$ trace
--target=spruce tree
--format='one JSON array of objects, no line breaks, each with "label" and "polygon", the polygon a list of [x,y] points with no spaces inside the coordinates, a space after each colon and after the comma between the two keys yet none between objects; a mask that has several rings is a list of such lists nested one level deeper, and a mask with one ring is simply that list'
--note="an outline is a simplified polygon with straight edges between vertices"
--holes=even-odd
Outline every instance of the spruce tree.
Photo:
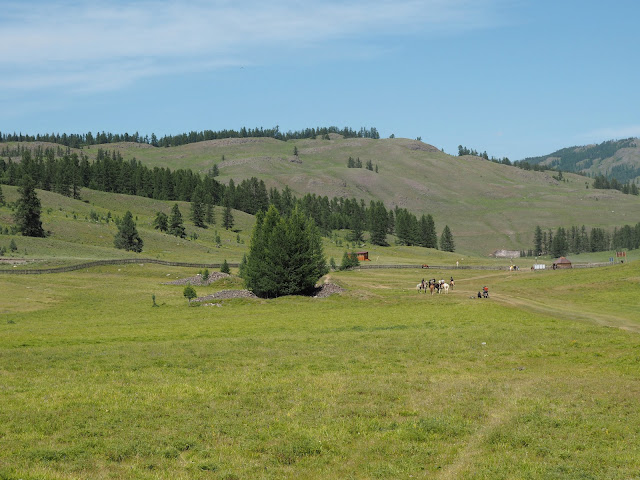
[{"label": "spruce tree", "polygon": [[281,217],[275,206],[270,206],[266,213],[258,212],[246,265],[243,269],[243,277],[248,288],[258,296],[270,298],[285,295],[309,293],[313,290],[318,279],[327,272],[320,234],[313,220],[306,218],[296,207],[289,217]]},{"label": "spruce tree", "polygon": [[387,211],[382,202],[374,202],[372,201],[370,205],[370,225],[369,227],[371,243],[375,245],[386,246],[388,245],[386,238],[388,225]]},{"label": "spruce tree", "polygon": [[162,212],[157,212],[156,218],[154,220],[153,224],[155,229],[157,229],[161,231],[162,232],[166,232],[168,229],[168,218],[166,214]]},{"label": "spruce tree", "polygon": [[3,206],[5,203],[5,201],[1,186],[0,184],[0,206]]},{"label": "spruce tree", "polygon": [[534,251],[536,256],[541,254],[543,250],[543,233],[541,228],[538,224],[535,229],[534,236]]},{"label": "spruce tree", "polygon": [[181,238],[185,238],[186,236],[185,228],[183,224],[183,219],[177,203],[172,207],[171,217],[170,217],[168,233]]},{"label": "spruce tree", "polygon": [[431,248],[438,249],[438,241],[436,229],[434,220],[431,214],[427,214],[426,219],[427,226],[426,229],[426,247]]},{"label": "spruce tree", "polygon": [[205,207],[205,194],[203,189],[201,185],[198,185],[195,189],[193,193],[191,204],[191,218],[195,226],[203,228],[207,228],[207,225],[205,223],[205,216],[206,212]]},{"label": "spruce tree", "polygon": [[41,209],[41,203],[35,192],[35,183],[29,175],[24,175],[21,185],[18,190],[20,197],[17,202],[14,218],[19,231],[23,236],[38,237],[44,237],[45,233],[40,219]]},{"label": "spruce tree", "polygon": [[231,229],[234,224],[234,218],[232,212],[230,199],[227,197],[225,197],[224,206],[225,207],[223,215],[223,227],[227,230]]},{"label": "spruce tree", "polygon": [[214,206],[210,198],[209,198],[206,205],[205,222],[211,225],[215,225],[216,223]]},{"label": "spruce tree", "polygon": [[440,243],[440,248],[442,251],[455,252],[455,245],[452,233],[447,224],[445,226],[441,236]]},{"label": "spruce tree", "polygon": [[130,211],[127,211],[122,219],[118,224],[118,231],[114,238],[114,244],[116,248],[123,249],[128,251],[141,252],[143,247],[143,242],[137,231],[135,222],[133,221],[133,217]]}]

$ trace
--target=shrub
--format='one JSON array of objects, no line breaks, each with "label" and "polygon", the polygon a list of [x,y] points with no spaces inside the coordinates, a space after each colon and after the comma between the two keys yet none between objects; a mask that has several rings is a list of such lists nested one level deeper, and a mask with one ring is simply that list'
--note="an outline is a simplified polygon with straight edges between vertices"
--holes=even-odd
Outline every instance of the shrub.
[{"label": "shrub", "polygon": [[192,299],[196,298],[197,296],[195,289],[189,284],[187,284],[184,289],[183,292],[184,297],[187,298],[188,302],[190,303]]},{"label": "shrub", "polygon": [[228,264],[226,259],[224,259],[224,261],[221,267],[221,270],[219,270],[223,273],[230,274],[230,268]]},{"label": "shrub", "polygon": [[351,253],[345,251],[342,260],[340,267],[340,270],[344,270],[352,268],[359,266],[359,261],[356,253]]}]

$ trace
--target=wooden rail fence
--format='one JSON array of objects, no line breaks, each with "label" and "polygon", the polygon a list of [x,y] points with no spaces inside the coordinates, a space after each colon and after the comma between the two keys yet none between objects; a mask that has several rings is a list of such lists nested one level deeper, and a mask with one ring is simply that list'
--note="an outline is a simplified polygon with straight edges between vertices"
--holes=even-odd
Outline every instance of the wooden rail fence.
[{"label": "wooden rail fence", "polygon": [[[140,259],[128,259],[100,260],[67,266],[38,269],[4,269],[0,268],[0,274],[20,274],[24,275],[33,274],[42,274],[63,273],[100,266],[111,265],[140,264],[148,263],[179,267],[219,269],[223,265],[219,263],[212,264],[204,263],[176,262],[147,258],[142,258]],[[356,270],[379,269],[415,269],[438,270],[509,270],[508,266],[483,266],[479,265],[467,266],[441,265],[429,265],[428,267],[418,264],[392,264],[380,265],[362,264],[353,268]],[[603,262],[601,263],[573,264],[573,268],[590,268],[608,266],[613,265],[609,262]],[[239,267],[239,263],[228,263],[229,267]]]}]

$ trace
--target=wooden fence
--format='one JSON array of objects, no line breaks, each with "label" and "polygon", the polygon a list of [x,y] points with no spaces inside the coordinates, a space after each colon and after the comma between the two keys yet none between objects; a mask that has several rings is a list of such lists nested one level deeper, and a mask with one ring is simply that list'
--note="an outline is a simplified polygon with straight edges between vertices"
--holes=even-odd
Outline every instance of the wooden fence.
[{"label": "wooden fence", "polygon": [[[42,274],[61,273],[74,271],[89,268],[108,265],[141,264],[149,263],[170,266],[197,268],[204,268],[219,269],[222,265],[221,263],[211,264],[201,263],[173,262],[155,259],[145,258],[139,259],[128,259],[100,260],[62,267],[55,267],[43,269],[0,269],[0,274]],[[238,267],[239,263],[228,263],[229,267]]]},{"label": "wooden fence", "polygon": [[[69,266],[40,269],[0,269],[0,274],[20,274],[24,275],[33,274],[48,274],[69,272],[89,268],[108,265],[143,264],[148,263],[179,267],[219,269],[223,265],[219,263],[212,264],[200,263],[176,262],[147,258],[129,259],[100,260],[78,264]],[[396,264],[380,265],[362,264],[354,268],[354,270],[381,269],[414,269],[437,270],[509,270],[509,266],[483,266],[479,265],[467,266],[441,265],[429,265],[427,268],[420,264]],[[608,266],[613,265],[609,262],[603,262],[600,263],[573,264],[573,268],[590,268]],[[228,263],[229,267],[239,267],[239,263]]]}]

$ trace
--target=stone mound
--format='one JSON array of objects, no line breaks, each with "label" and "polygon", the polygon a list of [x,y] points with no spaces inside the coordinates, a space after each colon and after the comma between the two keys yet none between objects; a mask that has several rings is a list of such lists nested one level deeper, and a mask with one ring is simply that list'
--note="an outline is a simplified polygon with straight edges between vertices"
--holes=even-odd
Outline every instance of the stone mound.
[{"label": "stone mound", "polygon": [[162,283],[168,285],[185,285],[189,284],[193,286],[205,286],[210,284],[222,278],[230,277],[230,275],[225,273],[217,272],[212,272],[207,280],[203,281],[202,275],[198,274],[194,276],[169,282]]}]

